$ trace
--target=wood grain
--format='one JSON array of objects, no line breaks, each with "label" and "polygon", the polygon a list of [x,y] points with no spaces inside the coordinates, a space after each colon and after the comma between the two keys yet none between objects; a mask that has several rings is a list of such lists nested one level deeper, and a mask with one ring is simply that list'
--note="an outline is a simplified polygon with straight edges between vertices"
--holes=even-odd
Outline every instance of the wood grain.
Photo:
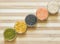
[{"label": "wood grain", "polygon": [[[0,0],[0,44],[60,44],[60,11],[59,9],[58,14],[54,15],[49,14],[49,16],[47,20],[43,21],[38,20],[37,23],[38,24],[34,27],[29,27],[27,28],[27,32],[26,33],[21,35],[19,34],[17,34],[17,37],[14,41],[10,42],[4,40],[4,35],[3,34],[5,29],[8,27],[10,28],[10,27],[14,28],[14,25],[16,21],[21,20],[19,21],[25,20],[25,18],[28,14],[32,13],[32,14],[36,15],[36,10],[40,7],[46,7],[47,9],[47,4],[51,1],[53,0]],[[60,0],[55,0],[58,1],[60,7]]]},{"label": "wood grain", "polygon": [[[51,0],[0,0],[2,2],[37,2],[42,1],[40,2],[45,1],[43,2],[49,1],[53,1]],[[60,0],[52,0],[55,1],[60,1]]]}]

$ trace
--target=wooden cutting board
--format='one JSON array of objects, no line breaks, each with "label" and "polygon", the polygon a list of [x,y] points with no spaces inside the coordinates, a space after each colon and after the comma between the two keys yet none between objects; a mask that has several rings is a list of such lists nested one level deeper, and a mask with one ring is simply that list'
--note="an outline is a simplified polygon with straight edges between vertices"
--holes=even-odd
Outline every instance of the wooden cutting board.
[{"label": "wooden cutting board", "polygon": [[[29,28],[31,27],[29,27],[26,33],[22,35],[17,35],[17,36],[16,40],[12,41],[13,42],[8,42],[4,40],[3,31],[4,33],[5,28],[10,27],[14,27],[15,22],[18,20],[22,21],[23,20],[24,20],[27,15],[31,13],[35,15],[36,15],[36,10],[40,7],[46,7],[47,9],[47,4],[51,1],[53,0],[0,0],[0,44],[60,44],[60,9],[58,13],[59,14],[54,15],[50,15],[49,13],[49,16],[47,20],[42,22],[38,20],[38,22],[36,26],[36,27]],[[60,0],[55,0],[58,1],[59,5],[60,4]]]}]

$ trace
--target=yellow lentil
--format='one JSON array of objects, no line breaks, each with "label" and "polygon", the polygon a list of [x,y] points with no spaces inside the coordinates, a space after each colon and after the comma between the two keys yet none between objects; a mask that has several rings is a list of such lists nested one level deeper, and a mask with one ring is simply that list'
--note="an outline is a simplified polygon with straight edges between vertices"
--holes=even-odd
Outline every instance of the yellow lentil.
[{"label": "yellow lentil", "polygon": [[26,32],[27,26],[25,22],[23,21],[17,21],[14,27],[17,33],[22,33]]}]

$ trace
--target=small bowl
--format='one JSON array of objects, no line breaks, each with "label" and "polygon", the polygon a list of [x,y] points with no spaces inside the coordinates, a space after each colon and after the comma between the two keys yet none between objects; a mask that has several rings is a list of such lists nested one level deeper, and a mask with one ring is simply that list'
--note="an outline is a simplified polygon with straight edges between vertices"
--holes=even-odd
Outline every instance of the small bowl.
[{"label": "small bowl", "polygon": [[30,14],[26,16],[25,20],[26,24],[30,27],[35,26],[35,25],[37,22],[37,17],[35,15],[31,14]]},{"label": "small bowl", "polygon": [[59,5],[58,2],[54,1],[50,1],[52,2],[49,2],[47,8],[48,8],[48,12],[53,15],[56,15],[54,14],[58,13],[59,9]]},{"label": "small bowl", "polygon": [[36,12],[36,15],[38,19],[42,21],[47,19],[48,17],[48,10],[46,8],[42,7],[40,8],[38,8]]},{"label": "small bowl", "polygon": [[4,32],[4,39],[7,41],[13,41],[16,37],[16,33],[14,29],[12,28],[7,28]]},{"label": "small bowl", "polygon": [[27,30],[27,26],[25,22],[23,21],[17,21],[14,27],[15,31],[19,34],[22,34],[26,32]]}]

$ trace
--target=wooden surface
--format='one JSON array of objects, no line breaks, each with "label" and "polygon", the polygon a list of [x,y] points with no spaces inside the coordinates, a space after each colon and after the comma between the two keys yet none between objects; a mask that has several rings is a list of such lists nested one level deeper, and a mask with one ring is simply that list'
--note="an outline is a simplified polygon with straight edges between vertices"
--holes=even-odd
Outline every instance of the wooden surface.
[{"label": "wooden surface", "polygon": [[21,2],[34,2],[45,1],[45,2],[48,1],[60,1],[60,0],[0,0],[2,2],[18,2],[16,1]]},{"label": "wooden surface", "polygon": [[[17,36],[16,40],[12,41],[13,42],[8,42],[4,40],[3,33],[5,29],[5,28],[10,27],[14,27],[14,25],[17,20],[22,20],[20,21],[24,20],[27,15],[31,13],[35,15],[36,15],[36,10],[40,7],[46,7],[47,9],[47,4],[50,3],[48,2],[52,0],[0,0],[0,44],[60,44],[60,9],[58,13],[59,14],[54,15],[50,15],[49,13],[49,16],[47,20],[42,22],[38,20],[37,25],[36,23],[36,27],[32,27],[32,28],[29,27],[26,33],[22,35],[17,35]],[[60,0],[55,0],[58,1],[60,7],[60,1],[59,3]]]}]

